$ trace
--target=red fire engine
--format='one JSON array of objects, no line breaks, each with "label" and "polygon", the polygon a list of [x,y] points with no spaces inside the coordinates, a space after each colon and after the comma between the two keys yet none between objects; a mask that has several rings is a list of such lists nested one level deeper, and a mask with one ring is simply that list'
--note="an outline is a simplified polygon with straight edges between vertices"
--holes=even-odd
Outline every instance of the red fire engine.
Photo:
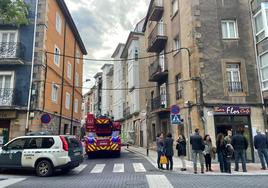
[{"label": "red fire engine", "polygon": [[[118,157],[120,156],[121,146],[121,140],[120,136],[121,132],[121,126],[119,122],[115,122],[110,118],[106,116],[102,116],[96,117],[92,114],[88,114],[86,120],[86,132],[85,149],[88,156],[88,158],[90,158],[97,155],[98,154],[103,154],[104,155],[108,153]],[[109,156],[111,155],[106,155]]]}]

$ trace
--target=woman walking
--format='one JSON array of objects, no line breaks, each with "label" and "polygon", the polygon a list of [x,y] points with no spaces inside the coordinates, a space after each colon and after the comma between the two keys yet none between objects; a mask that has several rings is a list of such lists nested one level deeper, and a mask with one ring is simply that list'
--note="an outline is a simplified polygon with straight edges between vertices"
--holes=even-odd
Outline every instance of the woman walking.
[{"label": "woman walking", "polygon": [[222,173],[227,172],[228,170],[227,164],[226,147],[226,143],[224,139],[224,135],[220,133],[219,135],[218,133],[216,144],[217,148],[218,160],[220,165],[220,169]]},{"label": "woman walking", "polygon": [[158,168],[161,169],[163,169],[163,165],[161,164],[160,163],[160,158],[163,154],[164,156],[164,146],[163,133],[158,133],[156,138],[157,150],[157,155],[158,153],[157,160]]},{"label": "woman walking", "polygon": [[164,147],[165,155],[167,158],[168,159],[167,170],[173,170],[173,157],[174,153],[173,148],[173,142],[174,140],[172,139],[172,135],[173,134],[169,133],[168,132],[167,137],[164,142]]},{"label": "woman walking", "polygon": [[205,135],[204,140],[205,148],[203,152],[204,153],[206,168],[206,172],[211,171],[212,171],[211,167],[212,151],[212,144],[211,140],[210,135]]},{"label": "woman walking", "polygon": [[186,140],[184,135],[179,135],[177,142],[176,148],[178,152],[178,156],[180,159],[182,163],[182,166],[181,171],[186,171],[186,163],[185,159],[186,153]]}]

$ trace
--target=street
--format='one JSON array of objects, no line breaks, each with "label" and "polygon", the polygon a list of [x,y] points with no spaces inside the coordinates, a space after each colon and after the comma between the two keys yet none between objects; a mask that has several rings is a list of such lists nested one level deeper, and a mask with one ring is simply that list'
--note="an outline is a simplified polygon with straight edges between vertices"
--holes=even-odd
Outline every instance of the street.
[{"label": "street", "polygon": [[124,149],[120,158],[110,158],[86,159],[82,165],[67,174],[64,174],[60,172],[56,172],[54,176],[45,178],[36,177],[34,173],[22,171],[8,171],[0,174],[0,188],[4,187],[17,188],[31,188],[56,187],[60,188],[67,187],[78,187],[103,188],[107,187],[112,188],[128,188],[132,187],[143,188],[166,187],[164,188],[173,187],[217,187],[242,187],[247,188],[256,187],[263,187],[267,186],[267,176],[263,175],[259,176],[249,175],[251,176],[235,175],[195,175],[188,172],[182,173],[167,171],[160,171],[157,169],[141,155],[129,152]]}]

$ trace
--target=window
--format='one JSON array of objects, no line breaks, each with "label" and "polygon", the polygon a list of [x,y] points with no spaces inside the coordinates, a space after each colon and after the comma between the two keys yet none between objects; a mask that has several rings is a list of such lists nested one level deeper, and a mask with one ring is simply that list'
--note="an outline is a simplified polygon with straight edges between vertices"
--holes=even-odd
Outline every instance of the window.
[{"label": "window", "polygon": [[75,86],[78,87],[79,87],[79,75],[76,71],[75,76]]},{"label": "window", "polygon": [[14,88],[13,90],[14,80],[14,72],[0,72],[0,106],[10,106],[12,103],[13,98],[14,94]]},{"label": "window", "polygon": [[74,108],[75,113],[78,113],[78,99],[75,99]]},{"label": "window", "polygon": [[137,47],[135,49],[135,54],[134,55],[135,61],[138,61],[139,55],[139,51]]},{"label": "window", "polygon": [[240,64],[227,64],[226,67],[227,76],[228,84],[228,91],[231,92],[241,92],[243,91],[242,84],[240,76]]},{"label": "window", "polygon": [[165,54],[164,50],[159,54],[158,59],[159,57],[159,65],[161,69],[161,72],[163,72],[167,70],[166,64],[165,59],[166,61]]},{"label": "window", "polygon": [[9,31],[8,30],[6,31],[0,31],[0,58],[12,58],[16,57],[17,42],[17,38],[18,32],[16,30],[12,31],[13,30]]},{"label": "window", "polygon": [[57,102],[58,96],[58,89],[59,89],[58,85],[54,84],[52,84],[52,100],[53,102]]},{"label": "window", "polygon": [[68,62],[67,67],[67,76],[71,81],[72,77],[72,64],[71,66],[70,62]]},{"label": "window", "polygon": [[60,35],[61,33],[62,22],[60,14],[57,12],[56,13],[56,30]]},{"label": "window", "polygon": [[260,62],[261,78],[262,82],[263,90],[267,90],[268,88],[268,53],[265,54],[261,56],[260,57]]},{"label": "window", "polygon": [[65,106],[66,109],[70,109],[70,100],[71,98],[69,93],[67,91],[66,93]]},{"label": "window", "polygon": [[167,108],[167,92],[166,83],[165,83],[161,85],[160,88],[160,98],[161,108]]},{"label": "window", "polygon": [[182,82],[181,74],[178,74],[176,77],[176,98],[177,100],[182,98],[182,93],[183,89]]},{"label": "window", "polygon": [[177,13],[178,9],[178,0],[172,0],[172,15],[175,15]]},{"label": "window", "polygon": [[180,43],[179,37],[176,37],[173,41],[173,45],[174,55],[178,53],[180,48],[181,48]]},{"label": "window", "polygon": [[55,44],[54,53],[54,64],[57,64],[55,65],[60,66],[60,50]]},{"label": "window", "polygon": [[79,65],[80,61],[80,52],[78,51],[76,51],[76,63],[78,63]]},{"label": "window", "polygon": [[24,138],[19,138],[21,139],[17,139],[12,142],[11,143],[7,145],[8,150],[20,150],[24,149],[24,148],[26,145],[26,140],[28,139]]},{"label": "window", "polygon": [[261,3],[261,8],[254,16],[253,14],[254,20],[254,30],[256,37],[256,41],[259,42],[264,39],[264,38],[268,36],[268,3]]},{"label": "window", "polygon": [[224,20],[220,23],[222,24],[222,35],[223,39],[233,39],[238,38],[237,25],[235,20]]}]

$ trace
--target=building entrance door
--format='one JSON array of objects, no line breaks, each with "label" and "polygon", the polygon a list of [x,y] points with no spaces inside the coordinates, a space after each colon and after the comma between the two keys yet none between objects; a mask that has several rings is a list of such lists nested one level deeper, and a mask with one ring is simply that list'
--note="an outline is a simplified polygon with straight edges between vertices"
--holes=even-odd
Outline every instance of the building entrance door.
[{"label": "building entrance door", "polygon": [[226,136],[228,130],[231,130],[233,135],[237,134],[238,129],[241,128],[245,131],[244,132],[243,134],[247,139],[249,146],[246,152],[246,157],[247,161],[249,161],[253,162],[254,160],[253,153],[253,149],[252,132],[250,120],[250,116],[231,116],[225,115],[227,116],[220,115],[218,116],[214,116],[215,124],[215,126],[216,138],[219,133],[225,134],[223,135]]},{"label": "building entrance door", "polygon": [[8,120],[0,120],[0,146],[1,146],[8,142],[9,140],[9,135],[10,125],[10,121]]}]

